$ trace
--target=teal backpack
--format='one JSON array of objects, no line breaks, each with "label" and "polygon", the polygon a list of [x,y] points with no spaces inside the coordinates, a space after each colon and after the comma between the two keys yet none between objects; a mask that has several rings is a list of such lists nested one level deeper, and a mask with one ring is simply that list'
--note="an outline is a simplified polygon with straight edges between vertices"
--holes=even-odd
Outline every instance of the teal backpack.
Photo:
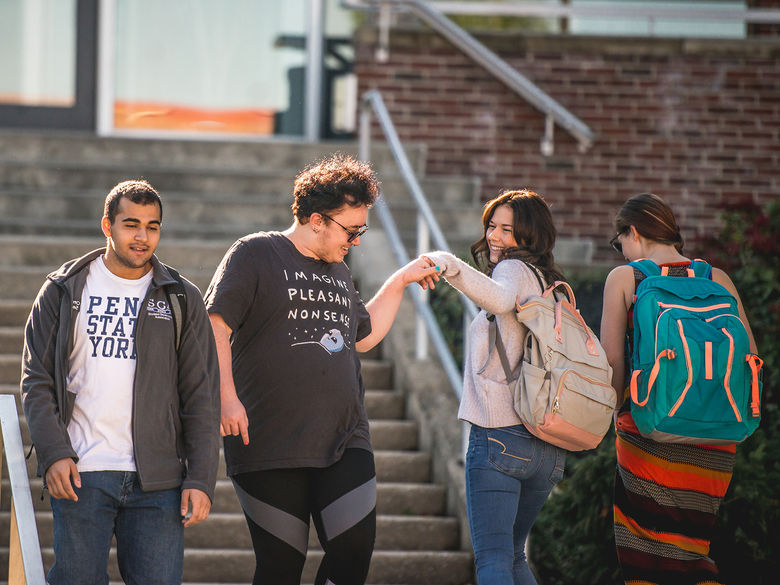
[{"label": "teal backpack", "polygon": [[633,312],[634,342],[630,387],[632,416],[641,435],[660,442],[724,444],[741,442],[757,429],[760,419],[761,371],[762,359],[751,353],[747,332],[739,316],[736,299],[725,287],[711,280],[711,265],[699,260],[692,261],[687,278],[667,275],[668,267],[661,268],[649,259],[629,263],[646,276],[637,286]]}]

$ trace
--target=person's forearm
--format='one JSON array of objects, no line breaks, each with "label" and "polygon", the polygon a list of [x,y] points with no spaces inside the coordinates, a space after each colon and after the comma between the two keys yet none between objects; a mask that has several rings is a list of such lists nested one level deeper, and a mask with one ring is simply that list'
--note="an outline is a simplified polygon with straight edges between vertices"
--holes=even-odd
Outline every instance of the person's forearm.
[{"label": "person's forearm", "polygon": [[405,285],[398,271],[388,279],[374,296],[367,304],[366,308],[370,316],[372,332],[366,337],[355,344],[358,352],[366,352],[378,344],[387,334],[397,314],[403,295]]},{"label": "person's forearm", "polygon": [[232,332],[222,318],[218,315],[211,314],[210,317],[212,327],[217,351],[220,374],[220,395],[223,402],[237,398],[232,370],[232,350],[230,342],[230,336]]}]

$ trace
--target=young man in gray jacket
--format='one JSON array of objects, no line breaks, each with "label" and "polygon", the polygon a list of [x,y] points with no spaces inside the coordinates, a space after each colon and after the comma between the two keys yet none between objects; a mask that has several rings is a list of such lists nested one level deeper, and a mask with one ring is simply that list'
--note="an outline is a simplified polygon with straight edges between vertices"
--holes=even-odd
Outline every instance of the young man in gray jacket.
[{"label": "young man in gray jacket", "polygon": [[[160,237],[163,205],[156,190],[146,181],[119,182],[107,196],[101,225],[108,245],[69,262],[48,276],[36,299],[26,325],[21,388],[24,409],[37,455],[39,470],[50,493],[53,513],[55,562],[48,575],[49,584],[108,583],[107,566],[112,537],[116,537],[119,568],[125,583],[181,584],[183,559],[183,529],[207,518],[215,485],[219,454],[219,369],[211,326],[199,290],[185,279],[177,285],[177,274],[158,261],[154,253]],[[177,324],[176,311],[186,311]],[[186,297],[185,303],[174,298],[177,293]]]}]

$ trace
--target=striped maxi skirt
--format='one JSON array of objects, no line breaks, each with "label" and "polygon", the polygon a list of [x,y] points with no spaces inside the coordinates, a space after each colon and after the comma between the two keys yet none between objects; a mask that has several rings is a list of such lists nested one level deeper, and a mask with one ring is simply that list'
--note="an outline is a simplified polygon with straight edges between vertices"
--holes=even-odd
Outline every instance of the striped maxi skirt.
[{"label": "striped maxi skirt", "polygon": [[615,482],[614,525],[618,560],[626,585],[708,585],[721,583],[717,567],[708,554],[717,511],[729,485],[735,461],[736,445],[696,445],[661,443],[641,437],[628,413],[622,413],[617,422],[617,470]]}]

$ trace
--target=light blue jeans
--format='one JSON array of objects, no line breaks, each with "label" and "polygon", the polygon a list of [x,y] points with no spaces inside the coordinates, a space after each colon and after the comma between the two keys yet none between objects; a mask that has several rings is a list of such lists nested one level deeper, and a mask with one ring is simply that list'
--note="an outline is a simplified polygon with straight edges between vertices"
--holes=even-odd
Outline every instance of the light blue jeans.
[{"label": "light blue jeans", "polygon": [[474,550],[478,585],[537,585],[526,559],[525,544],[531,527],[554,485],[562,479],[565,465],[565,451],[533,436],[522,425],[490,429],[472,425],[466,460],[466,498],[471,537]]},{"label": "light blue jeans", "polygon": [[127,585],[172,585],[181,583],[183,566],[183,527],[180,512],[180,488],[148,492],[141,491],[136,472],[109,471],[81,472],[82,488],[74,488],[78,496],[78,501],[51,498],[54,522],[54,542],[55,562],[49,572],[47,582],[51,585],[106,585],[109,581],[107,569],[112,538],[116,534],[118,564],[122,578]]}]

